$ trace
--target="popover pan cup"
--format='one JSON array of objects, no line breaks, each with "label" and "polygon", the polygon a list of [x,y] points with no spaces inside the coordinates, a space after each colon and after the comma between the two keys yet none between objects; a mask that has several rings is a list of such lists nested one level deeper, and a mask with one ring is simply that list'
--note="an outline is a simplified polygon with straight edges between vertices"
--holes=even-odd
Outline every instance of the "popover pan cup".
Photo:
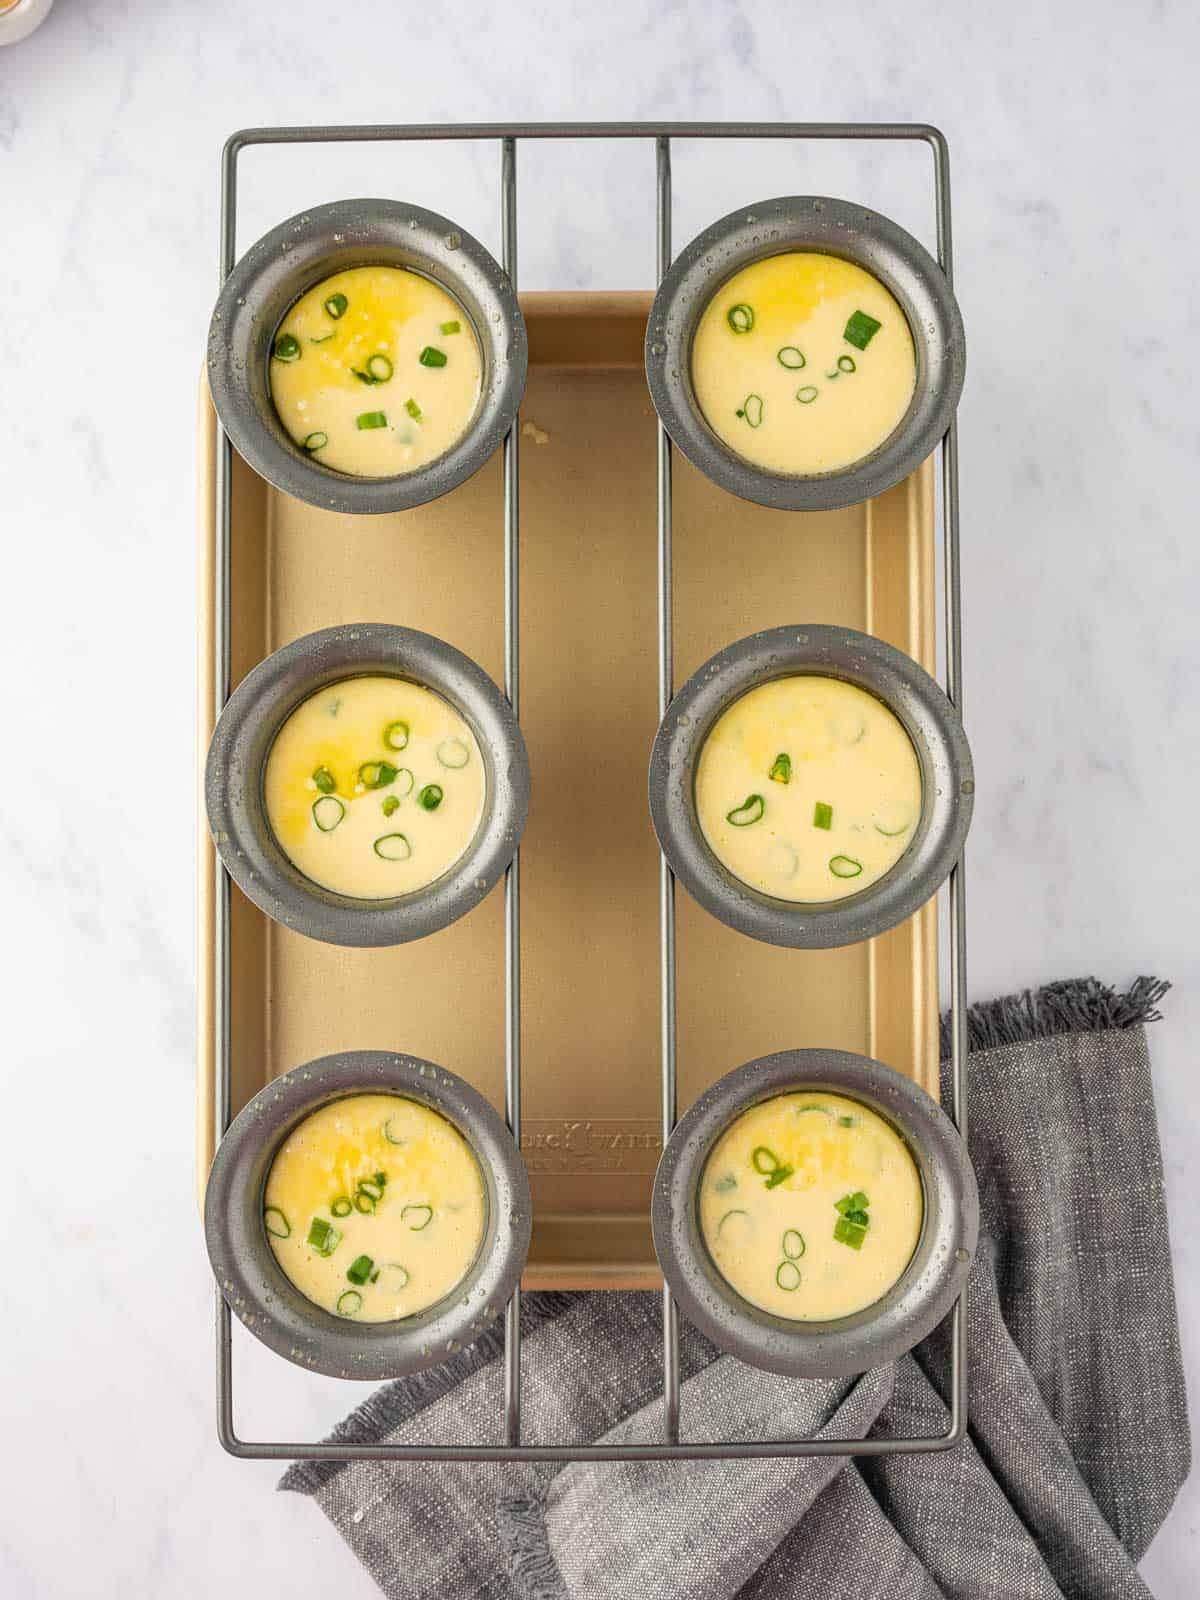
[{"label": "popover pan cup", "polygon": [[[691,462],[717,484],[742,498],[773,508],[817,511],[847,506],[877,496],[909,475],[932,451],[949,427],[962,390],[965,372],[965,342],[960,312],[945,274],[919,242],[892,221],[864,207],[824,196],[791,196],[762,201],[724,216],[691,241],[672,263],[657,292],[648,321],[645,346],[646,371],[653,403],[670,437]],[[706,420],[695,395],[691,373],[692,344],[701,315],[724,283],[739,270],[761,259],[791,251],[818,252],[852,261],[874,276],[891,292],[906,316],[917,357],[914,396],[898,427],[873,452],[848,466],[823,474],[785,475],[754,465],[719,439]]]},{"label": "popover pan cup", "polygon": [[[525,742],[507,699],[477,664],[450,644],[431,635],[391,624],[348,624],[313,632],[283,647],[253,669],[235,689],[218,720],[206,763],[205,796],[209,827],[220,856],[236,884],[256,906],[284,926],[327,943],[350,946],[383,946],[405,943],[444,928],[474,908],[497,883],[518,848],[529,808],[529,769]],[[473,729],[486,770],[484,817],[463,856],[427,888],[389,899],[355,899],[322,887],[301,873],[277,843],[267,816],[262,777],[274,738],[291,713],[315,692],[338,681],[363,675],[399,677],[427,687],[449,702]]]},{"label": "popover pan cup", "polygon": [[[701,1095],[677,1125],[664,1151],[655,1178],[652,1203],[653,1242],[666,1282],[684,1314],[719,1348],[754,1366],[793,1377],[825,1378],[849,1376],[892,1361],[912,1348],[946,1316],[965,1281],[978,1238],[978,1191],[966,1147],[950,1119],[922,1089],[887,1066],[863,1056],[837,1049],[790,1050],[756,1059],[732,1071]],[[698,1193],[709,1154],[730,1124],[749,1107],[784,1093],[816,1090],[839,1094],[874,1109],[902,1137],[917,1167],[923,1190],[924,1216],[915,1253],[895,1285],[873,1304],[843,1318],[826,1321],[792,1321],[765,1311],[744,1300],[715,1267],[700,1230]]]},{"label": "popover pan cup", "polygon": [[[222,1294],[237,1317],[263,1344],[295,1364],[332,1377],[389,1380],[438,1364],[475,1338],[502,1312],[523,1272],[531,1237],[531,1196],[527,1170],[508,1129],[489,1103],[466,1082],[441,1067],[420,1058],[383,1051],[356,1051],[327,1056],[293,1069],[260,1089],[234,1120],[216,1151],[205,1195],[205,1233],[210,1262]],[[487,1213],[482,1245],[464,1279],[437,1304],[404,1320],[369,1323],[342,1318],[307,1299],[289,1280],[277,1262],[263,1222],[263,1196],[270,1167],[280,1146],[305,1118],[329,1103],[355,1094],[394,1094],[425,1105],[446,1118],[463,1136],[478,1163],[486,1191]]]},{"label": "popover pan cup", "polygon": [[[831,625],[803,624],[766,630],[729,644],[698,669],[675,696],[659,727],[648,768],[651,818],[663,852],[678,880],[704,908],[731,928],[764,942],[794,948],[830,948],[873,937],[909,917],[934,894],[962,852],[973,809],[975,784],[970,750],[957,712],[936,682],[908,656],[876,637]],[[921,816],[905,852],[882,877],[855,894],[826,902],[793,902],[766,895],[734,875],[718,859],[703,836],[695,800],[695,772],[704,743],[718,718],[745,693],[776,678],[807,674],[843,679],[874,696],[897,717],[911,740],[920,767],[922,794]]]},{"label": "popover pan cup", "polygon": [[[221,423],[238,452],[258,474],[280,490],[310,504],[338,512],[378,514],[413,508],[449,492],[479,469],[494,452],[515,421],[527,378],[527,336],[516,293],[506,273],[479,241],[446,218],[415,205],[384,199],[355,199],[320,205],[289,219],[267,233],[243,255],[223,284],[210,324],[207,361],[210,391]],[[410,472],[383,478],[354,476],[326,467],[295,443],[284,427],[271,398],[269,372],[274,339],[285,314],[302,295],[329,276],[354,266],[405,267],[434,281],[457,301],[474,331],[482,358],[481,394],[474,416],[461,437],[440,457]]]}]

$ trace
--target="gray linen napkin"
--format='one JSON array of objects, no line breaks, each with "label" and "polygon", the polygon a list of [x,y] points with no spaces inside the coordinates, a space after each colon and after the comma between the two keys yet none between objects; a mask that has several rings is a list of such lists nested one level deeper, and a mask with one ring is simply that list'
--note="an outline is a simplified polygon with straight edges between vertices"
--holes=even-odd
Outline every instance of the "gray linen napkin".
[{"label": "gray linen napkin", "polygon": [[[312,1495],[392,1600],[535,1600],[669,1594],[689,1600],[771,1600],[808,1595],[827,1600],[1119,1599],[1149,1594],[1135,1568],[1189,1471],[1190,1449],[1152,1089],[1144,1029],[1167,985],[1143,978],[1124,995],[1085,979],[971,1008],[971,1151],[980,1180],[983,1235],[969,1291],[970,1440],[953,1453],[860,1461],[512,1466],[296,1463],[280,1486]],[[529,1441],[661,1438],[659,1298],[645,1293],[525,1297],[525,1436]],[[683,1435],[687,1438],[900,1435],[945,1430],[946,1328],[898,1364],[845,1383],[802,1383],[759,1373],[719,1353],[684,1321],[681,1325]],[[494,1331],[441,1369],[382,1388],[337,1429],[336,1439],[420,1442],[499,1438],[502,1386],[499,1335]]]}]

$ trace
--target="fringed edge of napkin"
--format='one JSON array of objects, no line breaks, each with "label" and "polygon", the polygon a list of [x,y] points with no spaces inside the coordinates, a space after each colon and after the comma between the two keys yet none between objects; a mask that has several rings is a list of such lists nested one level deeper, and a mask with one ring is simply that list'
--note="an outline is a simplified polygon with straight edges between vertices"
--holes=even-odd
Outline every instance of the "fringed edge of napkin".
[{"label": "fringed edge of napkin", "polygon": [[[1170,982],[1142,975],[1123,991],[1104,984],[1094,977],[1062,981],[970,1006],[967,1014],[968,1050],[974,1051],[1022,1043],[1067,1034],[1125,1030],[1161,1019],[1158,1004],[1170,988]],[[944,1059],[950,1052],[949,1015],[941,1017],[941,1052]]]}]

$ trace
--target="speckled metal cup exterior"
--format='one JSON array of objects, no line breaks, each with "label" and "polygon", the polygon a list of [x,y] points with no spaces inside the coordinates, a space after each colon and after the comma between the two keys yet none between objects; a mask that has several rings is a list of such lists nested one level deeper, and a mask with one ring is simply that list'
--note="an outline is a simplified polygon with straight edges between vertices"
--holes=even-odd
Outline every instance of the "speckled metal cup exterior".
[{"label": "speckled metal cup exterior", "polygon": [[[833,626],[799,624],[759,632],[729,645],[701,667],[675,696],[658,730],[648,771],[651,816],[662,849],[678,880],[708,912],[743,934],[772,944],[796,948],[830,948],[872,937],[910,917],[937,889],[961,854],[974,806],[974,776],[970,750],[958,715],[938,684],[908,656],[873,636]],[[703,745],[716,720],[744,693],[776,678],[808,673],[845,680],[876,696],[900,721],[911,739],[921,769],[922,814],[907,849],[885,875],[856,894],[827,902],[793,902],[766,895],[739,879],[718,860],[703,836],[695,802],[695,774]]]},{"label": "speckled metal cup exterior", "polygon": [[[383,946],[405,943],[440,930],[473,909],[499,881],[519,845],[529,809],[529,769],[525,743],[508,701],[482,669],[456,648],[431,635],[391,624],[347,624],[308,634],[276,652],[249,673],[226,703],[210,745],[204,779],[209,830],[230,876],[253,903],[279,923],[315,939],[346,946]],[[425,889],[385,900],[353,899],[320,886],[301,873],[278,845],[268,821],[263,787],[265,767],[275,736],[292,711],[316,691],[344,679],[366,675],[396,676],[428,687],[449,702],[472,727],[487,771],[484,815],[468,850],[445,874]]]},{"label": "speckled metal cup exterior", "polygon": [[[216,1152],[205,1196],[205,1233],[210,1262],[221,1292],[237,1317],[263,1344],[301,1367],[339,1378],[379,1380],[396,1378],[438,1364],[475,1338],[502,1312],[523,1271],[531,1236],[531,1197],[527,1170],[508,1129],[487,1101],[459,1077],[421,1058],[381,1051],[358,1051],[328,1056],[295,1068],[260,1090],[234,1120]],[[263,1197],[269,1169],[281,1144],[308,1115],[337,1099],[362,1094],[396,1094],[429,1106],[454,1124],[476,1156],[486,1189],[487,1215],[482,1245],[464,1280],[440,1302],[403,1322],[359,1323],[322,1309],[299,1292],[279,1267],[263,1224]]]},{"label": "speckled metal cup exterior", "polygon": [[[321,205],[291,218],[268,233],[245,253],[224,283],[209,327],[208,380],[219,419],[239,453],[259,475],[282,491],[315,506],[339,512],[378,514],[416,507],[450,491],[478,470],[496,450],[516,418],[527,375],[527,336],[515,290],[503,269],[478,241],[447,219],[417,206],[386,199],[354,199]],[[433,280],[457,300],[476,332],[483,363],[481,396],[474,418],[460,439],[444,455],[411,472],[385,478],[355,477],[324,466],[294,443],[278,416],[270,395],[269,372],[273,342],[284,316],[299,297],[336,271],[367,265],[405,266]]]},{"label": "speckled metal cup exterior", "polygon": [[[752,1365],[789,1376],[819,1378],[850,1376],[898,1358],[925,1337],[950,1310],[967,1277],[978,1236],[978,1191],[966,1148],[949,1118],[921,1088],[880,1062],[842,1050],[788,1050],[747,1063],[728,1074],[699,1098],[676,1127],[657,1168],[652,1201],[653,1241],[667,1283],[685,1315],[723,1350]],[[728,1126],[744,1111],[767,1098],[799,1090],[838,1093],[872,1108],[902,1136],[919,1170],[924,1196],[923,1226],[913,1258],[896,1284],[879,1301],[843,1319],[798,1323],[766,1312],[746,1302],[718,1272],[700,1231],[698,1191],[709,1154]]]},{"label": "speckled metal cup exterior", "polygon": [[[807,196],[769,199],[729,214],[702,232],[677,256],[658,290],[648,322],[645,351],[647,377],[655,407],[672,440],[700,470],[731,493],[771,508],[824,511],[860,502],[884,492],[907,476],[932,452],[952,421],[965,376],[965,342],[961,316],[945,274],[917,240],[890,220],[863,207],[827,197]],[[752,464],[717,437],[703,416],[691,380],[691,349],[698,322],[713,296],[731,276],[754,261],[789,251],[815,251],[854,261],[888,287],[907,317],[917,358],[914,398],[898,427],[873,453],[843,469],[823,474],[783,476]]]}]

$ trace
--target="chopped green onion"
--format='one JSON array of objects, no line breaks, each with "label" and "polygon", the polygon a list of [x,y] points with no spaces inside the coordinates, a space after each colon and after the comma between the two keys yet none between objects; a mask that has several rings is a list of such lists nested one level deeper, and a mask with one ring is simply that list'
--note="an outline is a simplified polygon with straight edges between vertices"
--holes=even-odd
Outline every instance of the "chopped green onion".
[{"label": "chopped green onion", "polygon": [[794,1173],[794,1168],[789,1165],[781,1165],[774,1170],[766,1180],[765,1187],[769,1190],[781,1184]]},{"label": "chopped green onion", "polygon": [[390,818],[399,807],[401,801],[397,796],[393,794],[386,795],[382,802],[382,813],[385,818]]},{"label": "chopped green onion", "polygon": [[837,1119],[840,1126],[847,1127],[851,1127],[855,1125],[856,1119],[851,1115],[840,1115]]},{"label": "chopped green onion", "polygon": [[439,324],[439,330],[443,336],[449,336],[457,334],[461,332],[461,324],[457,319]]},{"label": "chopped green onion", "polygon": [[732,1173],[726,1173],[714,1181],[713,1187],[716,1192],[727,1192],[731,1191],[737,1187],[737,1177]]},{"label": "chopped green onion", "polygon": [[849,1223],[860,1225],[864,1228],[868,1226],[870,1221],[869,1214],[865,1211],[856,1209],[846,1213],[845,1220]]},{"label": "chopped green onion", "polygon": [[744,419],[751,428],[757,428],[761,425],[764,415],[764,403],[761,396],[755,393],[751,393],[746,397],[741,408],[737,410],[736,415]]},{"label": "chopped green onion", "polygon": [[863,873],[863,866],[861,862],[842,854],[832,856],[828,863],[829,869],[834,876],[843,879],[855,878]]},{"label": "chopped green onion", "polygon": [[398,768],[393,785],[395,793],[403,797],[411,793],[415,782],[414,776],[410,769],[404,768]]},{"label": "chopped green onion", "polygon": [[374,386],[378,380],[371,376],[369,372],[364,369],[351,367],[350,371],[358,380],[368,386]]},{"label": "chopped green onion", "polygon": [[359,1285],[366,1283],[370,1277],[374,1264],[372,1258],[364,1254],[356,1258],[347,1270],[346,1277],[352,1283]]},{"label": "chopped green onion", "polygon": [[894,829],[888,829],[884,827],[876,820],[873,824],[877,832],[886,837],[895,837],[907,831],[911,826],[911,821],[906,821],[901,827]]},{"label": "chopped green onion", "polygon": [[381,352],[375,352],[368,357],[365,364],[366,371],[374,384],[381,384],[390,380],[393,375],[394,369],[393,364],[389,358]]},{"label": "chopped green onion", "polygon": [[436,784],[428,784],[421,789],[417,796],[417,802],[424,809],[428,811],[435,811],[440,805],[444,797],[444,792],[441,786]]},{"label": "chopped green onion", "polygon": [[406,721],[398,720],[388,723],[383,732],[383,741],[388,748],[395,751],[400,751],[407,747],[410,736],[410,726]]},{"label": "chopped green onion", "polygon": [[797,1116],[807,1114],[818,1114],[823,1115],[829,1118],[833,1117],[833,1112],[826,1107],[814,1104],[800,1105],[794,1109]]},{"label": "chopped green onion", "polygon": [[423,415],[421,408],[414,398],[409,397],[405,402],[405,409],[409,416],[414,420],[420,420]]},{"label": "chopped green onion", "polygon": [[338,1196],[331,1202],[330,1209],[334,1217],[343,1218],[351,1214],[353,1207],[349,1196],[343,1194]]},{"label": "chopped green onion", "polygon": [[336,335],[331,332],[319,338],[310,338],[310,343],[314,345],[319,345],[332,340]]},{"label": "chopped green onion", "polygon": [[867,1228],[846,1218],[840,1218],[835,1225],[833,1236],[836,1241],[847,1245],[857,1250],[861,1248],[867,1232]]},{"label": "chopped green onion", "polygon": [[437,747],[436,754],[439,763],[452,770],[464,769],[470,759],[469,747],[459,738],[451,738],[442,741]]},{"label": "chopped green onion", "polygon": [[881,322],[860,310],[856,310],[846,323],[843,338],[860,350],[864,350],[881,326]]},{"label": "chopped green onion", "polygon": [[390,861],[403,861],[411,858],[412,850],[410,843],[404,834],[397,832],[378,837],[373,844],[374,853],[382,859]]},{"label": "chopped green onion", "polygon": [[797,1229],[786,1229],[782,1237],[782,1247],[784,1256],[790,1259],[798,1259],[804,1255],[806,1251],[805,1240]]},{"label": "chopped green onion", "polygon": [[856,371],[856,364],[853,358],[846,355],[840,355],[837,360],[837,367],[840,372],[849,374]]},{"label": "chopped green onion", "polygon": [[323,765],[315,769],[312,775],[313,780],[317,788],[324,794],[332,793],[336,787],[336,781],[328,768]]},{"label": "chopped green onion", "polygon": [[355,1315],[361,1309],[363,1302],[363,1296],[356,1290],[352,1289],[343,1292],[339,1297],[336,1303],[336,1308],[339,1314],[349,1317]]},{"label": "chopped green onion", "polygon": [[776,1283],[783,1291],[794,1292],[801,1284],[801,1275],[800,1271],[793,1261],[785,1260],[778,1265],[776,1273]]},{"label": "chopped green onion", "polygon": [[373,790],[389,786],[396,777],[399,769],[385,760],[365,762],[358,769],[357,779],[365,788]]},{"label": "chopped green onion", "polygon": [[819,392],[816,386],[807,385],[800,388],[796,393],[795,399],[802,404],[811,404],[817,397]]},{"label": "chopped green onion", "polygon": [[274,357],[284,363],[293,362],[300,358],[302,352],[300,343],[296,337],[290,333],[283,333],[278,336],[274,345]]},{"label": "chopped green onion", "polygon": [[314,431],[304,438],[302,448],[309,453],[313,453],[325,447],[328,443],[328,434],[323,431]]},{"label": "chopped green onion", "polygon": [[779,1157],[767,1147],[759,1146],[753,1150],[751,1158],[752,1165],[759,1174],[769,1174],[780,1166]]},{"label": "chopped green onion", "polygon": [[381,1287],[392,1292],[405,1288],[410,1280],[410,1274],[404,1266],[398,1263],[383,1263],[377,1271],[376,1277],[381,1280]]},{"label": "chopped green onion", "polygon": [[382,1198],[384,1184],[374,1180],[361,1180],[357,1186],[357,1191],[367,1195],[373,1200],[377,1202]]},{"label": "chopped green onion", "polygon": [[333,831],[345,817],[345,807],[341,800],[333,795],[325,794],[314,802],[311,809],[314,822],[319,830],[327,833]]},{"label": "chopped green onion", "polygon": [[831,829],[833,812],[832,806],[824,802],[817,801],[814,807],[813,826],[817,828],[827,830]]},{"label": "chopped green onion", "polygon": [[755,315],[753,310],[748,304],[738,303],[731,307],[727,313],[727,323],[735,334],[746,334],[753,328],[755,321]]},{"label": "chopped green onion", "polygon": [[420,364],[428,368],[444,368],[447,364],[447,355],[437,347],[427,346],[421,352],[419,358]]},{"label": "chopped green onion", "polygon": [[785,752],[780,752],[776,757],[769,771],[768,776],[770,780],[786,785],[791,782],[792,768],[790,756]]},{"label": "chopped green onion", "polygon": [[361,1215],[371,1215],[375,1210],[377,1201],[375,1196],[360,1187],[354,1197],[354,1207]]},{"label": "chopped green onion", "polygon": [[386,1187],[387,1181],[387,1175],[384,1171],[379,1171],[374,1174],[373,1181],[381,1190]]},{"label": "chopped green onion", "polygon": [[274,1206],[269,1206],[264,1209],[264,1225],[268,1234],[274,1237],[283,1239],[291,1236],[291,1224],[282,1210]]},{"label": "chopped green onion", "polygon": [[731,1218],[738,1217],[746,1218],[747,1227],[751,1225],[751,1220],[747,1211],[740,1208],[733,1208],[722,1215],[717,1224],[717,1235],[720,1237]]},{"label": "chopped green onion", "polygon": [[341,319],[348,307],[348,299],[343,293],[336,293],[326,299],[324,303],[324,308],[327,314],[335,320]]},{"label": "chopped green onion", "polygon": [[795,346],[783,346],[777,353],[777,359],[780,365],[790,370],[799,370],[806,366],[806,359],[801,351]]},{"label": "chopped green onion", "polygon": [[312,1220],[306,1242],[315,1249],[319,1255],[326,1257],[330,1256],[342,1238],[342,1232],[322,1217],[316,1216]]},{"label": "chopped green onion", "polygon": [[403,1207],[401,1214],[402,1220],[407,1221],[411,1231],[420,1231],[427,1227],[433,1217],[433,1208],[426,1204],[410,1204]]},{"label": "chopped green onion", "polygon": [[387,418],[385,413],[381,411],[372,411],[359,414],[356,418],[356,427],[360,430],[380,429],[387,427]]},{"label": "chopped green onion", "polygon": [[388,1143],[398,1147],[406,1142],[395,1125],[395,1118],[390,1118],[382,1125],[382,1132],[385,1139]]},{"label": "chopped green onion", "polygon": [[868,1196],[862,1190],[847,1194],[835,1202],[835,1208],[840,1214],[845,1215],[852,1211],[866,1209],[870,1203]]},{"label": "chopped green onion", "polygon": [[760,794],[750,794],[739,806],[734,808],[726,814],[726,820],[733,825],[739,827],[749,826],[761,820],[765,810],[765,800]]}]

